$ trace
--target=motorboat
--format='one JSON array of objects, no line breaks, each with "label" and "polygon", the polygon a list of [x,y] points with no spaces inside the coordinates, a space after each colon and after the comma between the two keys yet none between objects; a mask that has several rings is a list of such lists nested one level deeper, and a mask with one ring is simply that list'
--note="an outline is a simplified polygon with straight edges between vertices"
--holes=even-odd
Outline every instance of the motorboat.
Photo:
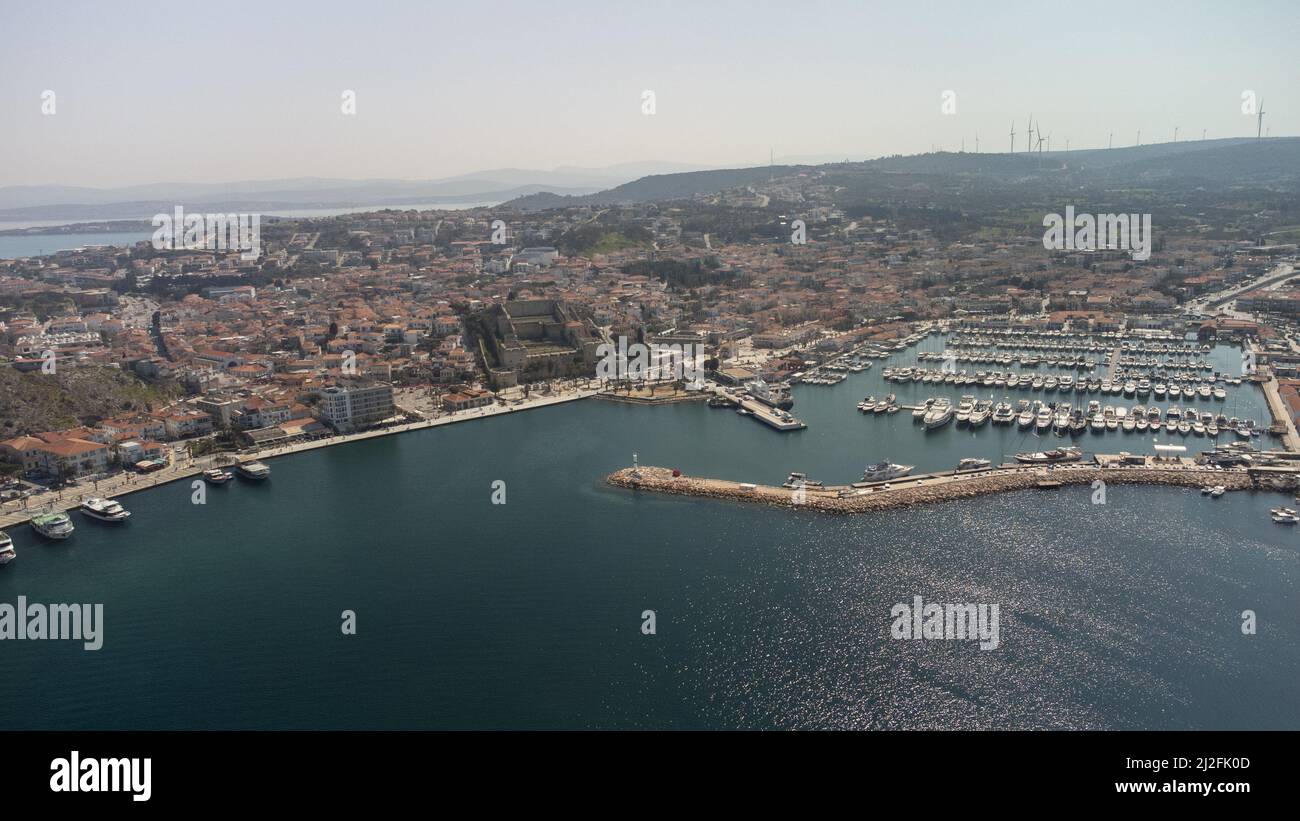
[{"label": "motorboat", "polygon": [[85,500],[79,508],[83,515],[105,522],[122,522],[131,516],[130,512],[126,510],[115,500],[95,497]]},{"label": "motorboat", "polygon": [[868,482],[886,481],[907,475],[913,470],[915,466],[910,466],[891,463],[886,461],[867,466],[863,473],[862,480]]}]

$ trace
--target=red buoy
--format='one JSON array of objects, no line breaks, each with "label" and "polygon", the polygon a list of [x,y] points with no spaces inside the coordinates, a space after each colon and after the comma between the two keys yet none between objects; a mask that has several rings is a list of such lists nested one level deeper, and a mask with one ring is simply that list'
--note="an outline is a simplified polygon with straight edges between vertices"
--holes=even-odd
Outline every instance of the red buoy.
[{"label": "red buoy", "polygon": [[681,475],[681,471],[678,469],[673,468],[672,472],[672,476],[675,478],[679,478]]}]

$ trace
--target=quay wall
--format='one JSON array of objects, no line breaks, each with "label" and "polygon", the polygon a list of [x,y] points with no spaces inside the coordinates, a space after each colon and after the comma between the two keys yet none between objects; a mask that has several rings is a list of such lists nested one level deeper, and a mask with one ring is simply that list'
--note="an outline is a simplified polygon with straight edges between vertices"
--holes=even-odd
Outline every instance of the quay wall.
[{"label": "quay wall", "polygon": [[[826,513],[851,514],[892,509],[980,496],[1002,492],[1037,488],[1040,481],[1048,480],[1065,485],[1089,485],[1099,479],[1107,485],[1136,484],[1200,488],[1209,485],[1223,485],[1229,490],[1247,490],[1255,486],[1245,470],[1213,471],[1187,466],[1105,467],[1097,465],[1075,465],[1047,471],[1040,467],[1019,467],[997,468],[965,474],[952,474],[909,477],[893,482],[888,489],[877,486],[861,492],[851,488],[804,488],[804,502],[795,505],[795,492],[788,488],[685,476],[673,477],[671,469],[655,467],[625,468],[607,476],[608,484],[624,488],[807,509]],[[841,490],[853,490],[853,495],[839,496]]]}]

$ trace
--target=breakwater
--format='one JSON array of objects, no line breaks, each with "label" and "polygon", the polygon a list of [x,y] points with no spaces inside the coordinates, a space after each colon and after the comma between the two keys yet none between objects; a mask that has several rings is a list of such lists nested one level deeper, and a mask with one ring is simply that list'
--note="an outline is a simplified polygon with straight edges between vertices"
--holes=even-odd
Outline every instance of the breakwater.
[{"label": "breakwater", "polygon": [[1246,490],[1257,486],[1246,470],[1213,470],[1188,463],[1131,465],[1104,463],[1060,465],[1051,470],[1041,466],[1010,465],[978,471],[937,473],[897,479],[892,482],[838,486],[793,488],[678,475],[670,469],[658,467],[628,467],[606,477],[609,484],[623,488],[808,509],[826,513],[849,514],[886,510],[973,497],[1009,491],[1082,484],[1090,486],[1099,481],[1109,485],[1131,484],[1175,486],[1193,488],[1221,485],[1228,490]]}]

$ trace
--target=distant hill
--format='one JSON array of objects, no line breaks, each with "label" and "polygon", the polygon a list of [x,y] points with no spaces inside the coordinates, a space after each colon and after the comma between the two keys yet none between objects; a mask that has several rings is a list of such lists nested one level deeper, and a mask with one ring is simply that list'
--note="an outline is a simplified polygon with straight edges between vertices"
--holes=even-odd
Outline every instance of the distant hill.
[{"label": "distant hill", "polygon": [[504,205],[526,211],[582,205],[608,205],[679,200],[802,173],[819,173],[856,189],[870,189],[874,183],[886,187],[895,176],[910,175],[932,184],[967,182],[1022,186],[1040,184],[1047,187],[1160,186],[1223,188],[1248,184],[1293,191],[1300,190],[1300,138],[1227,139],[1065,152],[984,153],[948,152],[878,158],[874,160],[806,166],[791,165],[702,171],[645,177],[604,191],[580,195],[541,192],[511,200]]},{"label": "distant hill", "polygon": [[549,171],[511,168],[493,169],[433,180],[304,178],[216,183],[158,183],[112,188],[49,185],[0,187],[0,220],[17,221],[137,219],[172,209],[178,203],[197,210],[273,213],[277,211],[366,207],[391,207],[488,202],[495,203],[544,191],[573,196],[604,190],[652,174],[702,170],[704,166],[652,161],[593,168],[561,167]]}]

